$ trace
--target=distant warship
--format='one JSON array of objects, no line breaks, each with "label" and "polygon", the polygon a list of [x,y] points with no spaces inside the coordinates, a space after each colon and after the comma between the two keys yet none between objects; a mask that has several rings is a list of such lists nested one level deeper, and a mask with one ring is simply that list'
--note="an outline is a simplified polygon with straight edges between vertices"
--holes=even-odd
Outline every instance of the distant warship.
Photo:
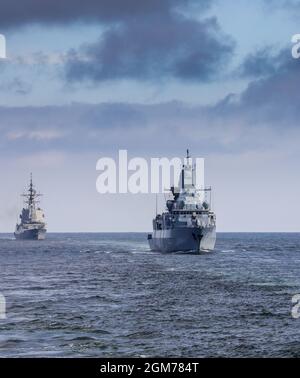
[{"label": "distant warship", "polygon": [[31,175],[29,188],[26,194],[21,195],[25,198],[25,205],[20,216],[21,222],[16,225],[15,233],[14,234],[16,239],[42,240],[45,239],[46,231],[46,225],[43,210],[36,205],[40,202],[36,199],[42,195],[38,194],[34,188]]},{"label": "distant warship", "polygon": [[[148,241],[151,250],[162,252],[190,252],[194,253],[207,252],[214,250],[216,239],[216,215],[211,209],[211,188],[202,188],[197,189],[194,184],[194,168],[190,163],[189,150],[187,154],[186,164],[183,165],[179,182],[179,188],[171,187],[172,199],[166,202],[166,211],[160,215],[159,213],[153,221],[153,233],[148,235]],[[206,200],[204,194],[210,192],[209,201]]]}]

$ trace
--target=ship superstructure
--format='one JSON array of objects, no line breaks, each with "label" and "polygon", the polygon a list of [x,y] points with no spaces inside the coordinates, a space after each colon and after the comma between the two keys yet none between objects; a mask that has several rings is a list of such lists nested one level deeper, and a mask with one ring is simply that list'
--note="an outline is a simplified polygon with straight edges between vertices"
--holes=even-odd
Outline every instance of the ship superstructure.
[{"label": "ship superstructure", "polygon": [[157,214],[153,222],[153,233],[148,235],[148,240],[151,250],[163,252],[194,252],[192,253],[206,252],[214,250],[216,239],[216,216],[211,207],[211,187],[196,188],[194,182],[194,170],[188,150],[186,161],[182,168],[179,183],[179,188],[171,187],[172,199],[166,201],[166,211],[161,214]]},{"label": "ship superstructure", "polygon": [[44,213],[42,209],[38,206],[39,201],[38,198],[43,195],[35,190],[32,179],[32,174],[30,180],[30,184],[28,189],[26,193],[22,195],[25,198],[24,203],[24,207],[22,210],[20,217],[20,223],[17,224],[14,235],[18,239],[41,240],[45,239],[46,231],[46,226]]}]

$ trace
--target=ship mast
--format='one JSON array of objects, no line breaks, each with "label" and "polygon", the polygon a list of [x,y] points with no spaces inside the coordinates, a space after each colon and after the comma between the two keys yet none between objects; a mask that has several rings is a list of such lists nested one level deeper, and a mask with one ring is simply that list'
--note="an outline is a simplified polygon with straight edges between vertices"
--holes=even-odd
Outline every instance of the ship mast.
[{"label": "ship mast", "polygon": [[[191,157],[189,151],[189,149],[185,150],[187,151],[186,161],[186,165],[184,164],[183,164],[181,172],[181,187],[183,191],[185,188],[185,183],[186,185],[185,178],[185,170],[190,168],[190,161]],[[191,183],[193,187],[193,166],[192,169],[192,175],[191,179],[192,181]]]},{"label": "ship mast", "polygon": [[[181,174],[181,187],[183,191],[185,187],[185,166],[183,163]],[[187,162],[187,166],[189,163],[189,159],[190,157],[189,153],[189,149],[187,149],[187,158],[186,156]]]},{"label": "ship mast", "polygon": [[28,193],[22,195],[24,198],[25,196],[25,202],[28,206],[29,209],[34,209],[36,204],[39,202],[36,198],[42,196],[42,194],[36,192],[36,191],[34,188],[32,176],[32,172],[30,175],[30,183],[28,191]]},{"label": "ship mast", "polygon": [[34,201],[34,195],[35,195],[33,187],[32,172],[30,175],[30,182],[29,191],[29,195],[28,199],[29,205],[32,205]]}]

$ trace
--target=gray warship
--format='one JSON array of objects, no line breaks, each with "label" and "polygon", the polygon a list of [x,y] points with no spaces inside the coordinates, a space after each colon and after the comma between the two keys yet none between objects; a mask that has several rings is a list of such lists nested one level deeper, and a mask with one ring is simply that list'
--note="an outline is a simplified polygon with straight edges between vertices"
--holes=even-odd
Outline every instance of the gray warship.
[{"label": "gray warship", "polygon": [[39,203],[38,198],[43,194],[37,193],[34,187],[31,174],[30,180],[30,184],[27,192],[21,196],[25,197],[25,205],[20,216],[20,223],[16,225],[15,233],[14,234],[16,239],[41,240],[45,239],[46,233],[46,228],[45,217],[42,209],[36,205]]},{"label": "gray warship", "polygon": [[185,163],[182,168],[178,188],[171,187],[172,199],[166,201],[166,211],[161,214],[157,214],[153,222],[153,230],[152,234],[148,234],[148,241],[151,250],[166,253],[178,252],[187,253],[193,253],[210,252],[214,250],[216,239],[216,215],[211,209],[211,187],[197,189],[194,184],[194,168],[190,161],[189,151],[187,149],[187,157]]}]

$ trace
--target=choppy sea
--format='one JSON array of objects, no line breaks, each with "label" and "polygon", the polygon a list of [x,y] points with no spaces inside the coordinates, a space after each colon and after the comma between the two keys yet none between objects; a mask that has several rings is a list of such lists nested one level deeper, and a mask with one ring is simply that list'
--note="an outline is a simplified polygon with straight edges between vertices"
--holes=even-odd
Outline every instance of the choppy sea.
[{"label": "choppy sea", "polygon": [[0,319],[0,357],[182,357],[300,357],[300,320],[292,317],[292,297],[300,292],[300,234],[243,233],[219,234],[215,252],[201,255],[161,254],[149,251],[145,234],[48,234],[46,241],[16,241],[8,234],[0,234],[0,266],[1,272],[0,293],[6,301],[6,319]]}]

